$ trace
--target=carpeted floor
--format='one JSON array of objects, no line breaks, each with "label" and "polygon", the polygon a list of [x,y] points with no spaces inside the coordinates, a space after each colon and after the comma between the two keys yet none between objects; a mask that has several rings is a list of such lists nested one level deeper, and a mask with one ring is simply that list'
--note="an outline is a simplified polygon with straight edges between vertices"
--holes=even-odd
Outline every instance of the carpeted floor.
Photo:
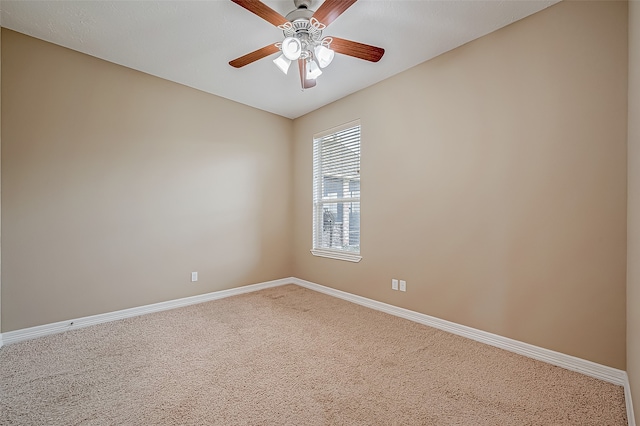
[{"label": "carpeted floor", "polygon": [[5,346],[0,351],[0,425],[582,425],[627,425],[623,389],[595,379],[293,285],[289,285],[192,306],[108,323]]}]

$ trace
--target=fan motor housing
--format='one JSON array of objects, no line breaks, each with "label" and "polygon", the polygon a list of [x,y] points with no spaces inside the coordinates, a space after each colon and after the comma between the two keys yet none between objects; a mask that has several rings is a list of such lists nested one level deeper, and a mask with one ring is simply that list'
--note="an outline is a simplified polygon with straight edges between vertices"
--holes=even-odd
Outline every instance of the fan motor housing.
[{"label": "fan motor housing", "polygon": [[311,4],[310,0],[296,0],[295,3],[298,8],[287,14],[285,18],[292,24],[287,29],[286,25],[283,29],[283,33],[285,37],[296,36],[301,42],[307,52],[308,46],[320,42],[322,35],[322,29],[312,25],[312,18],[315,12],[307,8]]},{"label": "fan motor housing", "polygon": [[285,18],[291,22],[295,24],[296,20],[297,21],[303,20],[308,22],[315,12],[305,7],[301,7],[287,14]]}]

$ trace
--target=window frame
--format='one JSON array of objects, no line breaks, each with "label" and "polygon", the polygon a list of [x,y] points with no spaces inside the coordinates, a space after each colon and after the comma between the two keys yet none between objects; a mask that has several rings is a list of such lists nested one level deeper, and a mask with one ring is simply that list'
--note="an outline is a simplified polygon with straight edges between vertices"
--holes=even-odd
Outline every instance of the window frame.
[{"label": "window frame", "polygon": [[[326,137],[355,127],[359,127],[360,137],[358,141],[358,145],[361,150],[362,131],[362,127],[359,119],[358,119],[324,131],[314,134],[313,138],[312,159],[312,175],[313,179],[312,200],[313,219],[312,222],[312,246],[311,253],[315,256],[324,257],[339,260],[354,262],[358,262],[362,259],[360,243],[357,252],[348,250],[333,248],[320,247],[319,241],[322,237],[323,220],[324,210],[324,204],[331,203],[342,203],[346,205],[351,202],[357,202],[360,206],[360,189],[357,197],[346,197],[331,199],[327,199],[322,196],[324,177],[321,170],[315,168],[322,165],[322,160],[317,158],[322,149],[321,139]],[[358,242],[360,239],[360,222],[358,219]]]}]

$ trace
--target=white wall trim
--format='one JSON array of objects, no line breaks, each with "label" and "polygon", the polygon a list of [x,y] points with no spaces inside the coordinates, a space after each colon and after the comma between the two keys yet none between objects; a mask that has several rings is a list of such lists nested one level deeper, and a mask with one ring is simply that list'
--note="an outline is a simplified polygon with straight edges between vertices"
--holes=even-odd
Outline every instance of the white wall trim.
[{"label": "white wall trim", "polygon": [[515,340],[441,319],[345,292],[300,279],[292,278],[294,284],[367,307],[429,326],[503,349],[602,380],[618,385],[623,386],[625,382],[626,372],[621,370],[610,367]]},{"label": "white wall trim", "polygon": [[356,254],[344,252],[338,252],[334,250],[312,249],[311,252],[314,256],[324,257],[339,260],[354,262],[356,263],[361,261],[362,257]]},{"label": "white wall trim", "polygon": [[628,422],[628,426],[636,426],[628,377],[625,371],[529,344],[427,315],[324,286],[296,278],[291,278],[291,282],[303,287],[380,311],[461,336],[557,366],[617,385],[623,386]]},{"label": "white wall trim", "polygon": [[626,408],[628,421],[628,426],[636,426],[634,411],[632,400],[631,391],[630,385],[627,373],[625,371],[624,382],[624,392]]},{"label": "white wall trim", "polygon": [[287,278],[250,285],[183,298],[132,308],[53,323],[7,332],[0,334],[0,343],[9,344],[75,329],[141,315],[156,312],[177,308],[233,296],[292,283],[292,279]]}]

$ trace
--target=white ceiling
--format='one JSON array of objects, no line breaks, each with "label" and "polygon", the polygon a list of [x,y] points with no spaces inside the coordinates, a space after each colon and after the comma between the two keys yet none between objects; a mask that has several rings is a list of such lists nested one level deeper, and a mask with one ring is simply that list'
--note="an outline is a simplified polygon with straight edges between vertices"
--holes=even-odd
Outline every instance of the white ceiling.
[{"label": "white ceiling", "polygon": [[[541,10],[560,0],[440,0],[359,0],[325,30],[324,35],[331,35],[381,47],[387,51],[379,63],[373,63],[338,54],[333,62],[317,80],[317,87],[302,92],[296,67],[292,66],[286,77],[271,61],[276,55],[257,61],[238,70],[230,66],[229,61],[266,45],[283,40],[282,31],[229,0],[199,1],[170,1],[140,0],[135,1],[93,0],[68,1],[0,0],[0,25],[4,27],[109,61],[289,118],[298,117]],[[266,4],[284,16],[294,8],[292,0],[279,1],[265,0]],[[316,10],[323,0],[312,0],[311,9]]]}]

